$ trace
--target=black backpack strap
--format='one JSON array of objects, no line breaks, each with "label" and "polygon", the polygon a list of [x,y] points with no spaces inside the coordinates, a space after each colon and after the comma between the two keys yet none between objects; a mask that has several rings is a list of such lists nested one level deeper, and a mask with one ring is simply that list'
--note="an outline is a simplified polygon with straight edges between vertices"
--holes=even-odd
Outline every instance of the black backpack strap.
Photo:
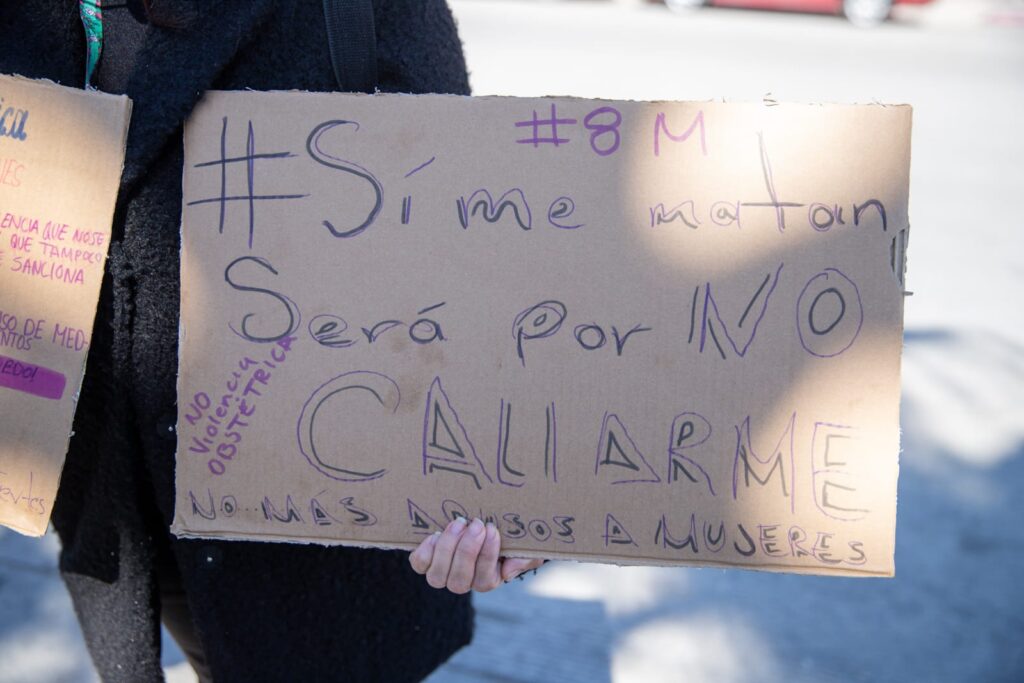
[{"label": "black backpack strap", "polygon": [[372,0],[323,0],[328,40],[333,68],[340,90],[350,92],[374,92],[377,84],[376,36]]}]

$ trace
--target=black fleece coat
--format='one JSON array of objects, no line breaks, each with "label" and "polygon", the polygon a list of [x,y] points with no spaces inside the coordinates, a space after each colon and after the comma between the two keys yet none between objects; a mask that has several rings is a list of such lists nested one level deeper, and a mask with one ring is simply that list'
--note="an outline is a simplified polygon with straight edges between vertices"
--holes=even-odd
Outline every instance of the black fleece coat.
[{"label": "black fleece coat", "polygon": [[[52,520],[62,540],[61,567],[97,669],[105,681],[161,681],[159,607],[155,566],[170,557],[176,560],[212,673],[217,681],[408,681],[421,679],[471,638],[472,613],[468,597],[433,590],[409,568],[406,553],[283,544],[177,540],[167,532],[173,515],[175,390],[179,300],[179,230],[181,209],[182,123],[204,91],[213,89],[336,91],[321,0],[153,0],[154,9],[178,27],[151,26],[126,89],[134,108],[105,281],[70,447]],[[453,20],[443,0],[375,0],[379,86],[381,91],[469,94],[465,66]],[[0,70],[81,88],[84,78],[84,36],[76,0],[3,0],[0,4]]]}]

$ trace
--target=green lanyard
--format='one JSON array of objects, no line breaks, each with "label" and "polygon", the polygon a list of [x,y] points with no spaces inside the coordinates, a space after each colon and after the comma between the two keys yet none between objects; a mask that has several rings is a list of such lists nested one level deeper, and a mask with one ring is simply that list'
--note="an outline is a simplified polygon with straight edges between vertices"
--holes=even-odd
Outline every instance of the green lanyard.
[{"label": "green lanyard", "polygon": [[90,84],[102,51],[103,32],[102,19],[102,0],[79,0],[80,14],[84,26],[86,38],[86,63],[85,90],[96,89]]}]

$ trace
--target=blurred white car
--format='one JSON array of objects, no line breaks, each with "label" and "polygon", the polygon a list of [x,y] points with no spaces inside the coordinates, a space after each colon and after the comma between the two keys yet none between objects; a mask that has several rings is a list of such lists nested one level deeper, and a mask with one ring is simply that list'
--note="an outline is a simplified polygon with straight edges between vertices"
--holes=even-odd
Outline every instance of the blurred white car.
[{"label": "blurred white car", "polygon": [[873,26],[887,20],[893,4],[926,4],[932,0],[664,0],[665,4],[674,11],[685,12],[707,5],[725,7],[735,7],[792,11],[833,14],[842,14],[852,23],[859,26]]}]

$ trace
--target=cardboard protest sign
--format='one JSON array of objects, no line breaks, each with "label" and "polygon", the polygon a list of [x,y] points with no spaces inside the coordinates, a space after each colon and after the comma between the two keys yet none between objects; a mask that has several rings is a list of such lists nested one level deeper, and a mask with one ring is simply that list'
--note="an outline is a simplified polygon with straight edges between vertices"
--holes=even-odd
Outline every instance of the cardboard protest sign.
[{"label": "cardboard protest sign", "polygon": [[0,76],[0,523],[28,535],[42,535],[46,530],[67,448],[94,321],[122,167],[131,105],[126,97],[87,92],[18,77]]},{"label": "cardboard protest sign", "polygon": [[207,95],[186,127],[183,223],[181,341],[175,533],[181,536],[277,540],[411,548],[457,514],[498,523],[506,554],[637,564],[703,564],[831,574],[891,575],[893,571],[904,250],[907,231],[910,107],[729,104],[416,96],[214,92]]}]

